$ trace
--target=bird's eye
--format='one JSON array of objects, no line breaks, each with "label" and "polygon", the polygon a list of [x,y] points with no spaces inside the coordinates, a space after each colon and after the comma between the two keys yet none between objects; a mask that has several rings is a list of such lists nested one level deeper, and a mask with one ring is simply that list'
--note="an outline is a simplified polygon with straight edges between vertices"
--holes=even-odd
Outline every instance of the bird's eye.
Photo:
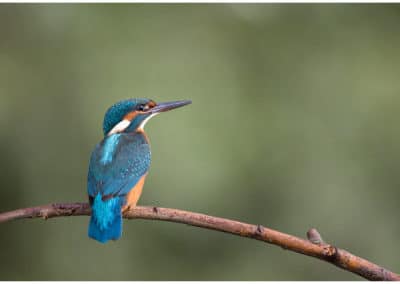
[{"label": "bird's eye", "polygon": [[149,107],[145,104],[141,104],[137,106],[137,110],[141,111],[145,111],[149,109]]}]

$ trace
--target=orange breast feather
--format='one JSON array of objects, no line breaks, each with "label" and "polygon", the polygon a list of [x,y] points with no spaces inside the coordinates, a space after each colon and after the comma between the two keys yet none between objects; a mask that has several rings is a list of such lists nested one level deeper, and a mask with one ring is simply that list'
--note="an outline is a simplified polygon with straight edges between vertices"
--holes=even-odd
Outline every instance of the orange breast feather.
[{"label": "orange breast feather", "polygon": [[142,176],[137,183],[130,191],[127,195],[126,204],[122,209],[123,212],[129,208],[131,208],[135,207],[141,195],[143,186],[145,181],[146,175],[146,174]]}]

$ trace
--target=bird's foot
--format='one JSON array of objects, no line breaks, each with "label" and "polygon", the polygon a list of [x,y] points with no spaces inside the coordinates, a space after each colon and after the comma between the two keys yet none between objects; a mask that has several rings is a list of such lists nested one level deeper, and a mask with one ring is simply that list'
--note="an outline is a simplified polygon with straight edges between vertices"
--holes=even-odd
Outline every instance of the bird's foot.
[{"label": "bird's foot", "polygon": [[130,205],[124,205],[121,210],[122,214],[124,214],[129,211],[130,211],[131,207]]}]

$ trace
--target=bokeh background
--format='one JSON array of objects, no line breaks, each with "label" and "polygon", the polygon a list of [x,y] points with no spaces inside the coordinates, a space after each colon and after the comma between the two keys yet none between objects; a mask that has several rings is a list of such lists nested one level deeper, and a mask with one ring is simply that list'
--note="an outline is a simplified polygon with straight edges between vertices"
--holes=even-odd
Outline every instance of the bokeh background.
[{"label": "bokeh background", "polygon": [[[75,4],[21,5],[1,4],[0,12],[0,211],[55,202],[86,201],[86,178],[89,156],[94,145],[102,139],[101,125],[105,110],[116,101],[131,97],[148,97],[158,101],[193,99],[192,105],[157,117],[147,124],[146,129],[151,140],[153,161],[140,204],[179,208],[263,225],[302,237],[310,227],[317,227],[327,241],[395,271],[400,272],[399,220],[400,170],[400,5],[179,4]],[[87,238],[88,217],[72,217],[46,220],[21,220],[0,225],[0,280],[356,280],[360,278],[326,263],[252,240],[183,225],[143,220],[125,221],[123,239],[103,245]]]}]

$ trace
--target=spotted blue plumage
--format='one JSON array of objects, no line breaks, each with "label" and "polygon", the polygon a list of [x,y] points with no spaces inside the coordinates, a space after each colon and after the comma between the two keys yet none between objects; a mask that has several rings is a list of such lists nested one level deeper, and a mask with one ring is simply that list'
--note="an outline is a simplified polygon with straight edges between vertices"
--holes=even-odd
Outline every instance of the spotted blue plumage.
[{"label": "spotted blue plumage", "polygon": [[122,223],[121,208],[125,203],[126,196],[144,174],[147,172],[150,165],[151,157],[150,149],[146,139],[142,133],[136,132],[119,134],[118,142],[113,149],[114,153],[106,155],[112,156],[112,163],[104,163],[100,161],[104,159],[104,151],[108,144],[108,139],[113,139],[114,134],[106,138],[98,144],[92,154],[89,167],[88,182],[88,194],[92,204],[93,213],[91,219],[89,229],[89,236],[102,242],[105,242],[110,239],[118,239],[122,233]]},{"label": "spotted blue plumage", "polygon": [[118,133],[105,138],[104,140],[102,156],[100,160],[101,163],[105,165],[105,164],[113,162],[112,161],[114,156],[116,151],[115,151],[118,145],[121,134]]}]

